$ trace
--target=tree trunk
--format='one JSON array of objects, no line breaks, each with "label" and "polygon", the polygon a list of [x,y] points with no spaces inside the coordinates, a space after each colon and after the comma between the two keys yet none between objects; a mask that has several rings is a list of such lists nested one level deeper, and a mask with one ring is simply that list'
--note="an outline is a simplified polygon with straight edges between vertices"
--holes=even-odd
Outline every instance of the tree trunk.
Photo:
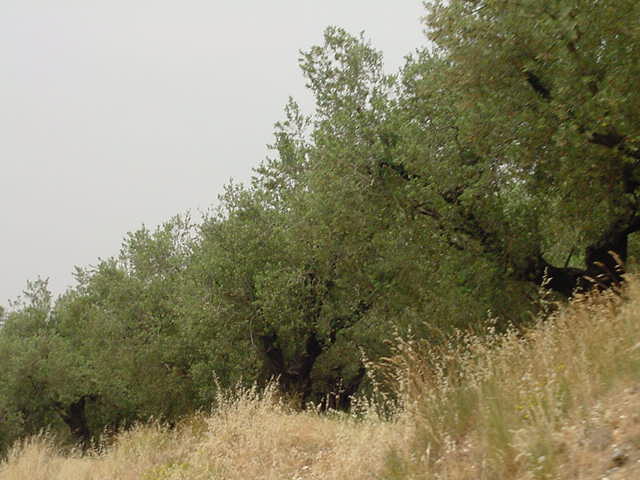
[{"label": "tree trunk", "polygon": [[322,352],[322,347],[314,332],[311,332],[306,339],[304,352],[298,357],[291,361],[287,362],[281,349],[277,342],[277,335],[273,333],[260,336],[261,355],[263,359],[263,366],[261,377],[263,384],[277,377],[280,389],[285,393],[300,397],[301,406],[305,405],[310,399],[312,389],[311,372],[316,361]]},{"label": "tree trunk", "polygon": [[628,256],[628,233],[625,231],[614,233],[596,244],[589,246],[586,250],[585,260],[586,266],[586,274],[595,284],[605,288],[613,284],[619,283],[623,280],[624,266]]},{"label": "tree trunk", "polygon": [[88,424],[85,411],[86,401],[94,398],[95,397],[84,395],[78,400],[65,407],[59,409],[59,413],[63,421],[66,423],[72,434],[78,441],[84,451],[90,446],[92,437]]},{"label": "tree trunk", "polygon": [[629,222],[625,228],[614,227],[599,240],[585,249],[585,268],[581,269],[569,267],[555,267],[544,260],[541,254],[531,258],[525,269],[517,274],[520,279],[533,281],[540,285],[544,284],[548,288],[561,294],[568,298],[576,292],[585,292],[594,288],[605,289],[621,283],[625,272],[624,268],[628,255],[628,236],[640,228],[640,221]]}]

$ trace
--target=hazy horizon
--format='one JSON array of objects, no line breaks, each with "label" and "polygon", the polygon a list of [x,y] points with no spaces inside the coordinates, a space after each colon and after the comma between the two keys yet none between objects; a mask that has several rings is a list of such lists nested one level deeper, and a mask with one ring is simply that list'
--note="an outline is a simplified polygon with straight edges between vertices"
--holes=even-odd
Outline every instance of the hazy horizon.
[{"label": "hazy horizon", "polygon": [[170,1],[106,2],[57,1],[5,0],[0,8],[0,96],[4,108],[0,111],[2,174],[0,221],[2,225],[0,304],[6,306],[24,290],[27,280],[49,277],[51,290],[57,295],[71,285],[74,265],[86,266],[118,253],[124,235],[144,224],[152,228],[176,214],[209,209],[230,178],[244,182],[266,154],[275,122],[282,118],[283,106],[291,95],[308,111],[312,104],[297,64],[299,52],[321,42],[324,29],[332,24],[356,34],[363,30],[374,46],[384,52],[388,71],[396,71],[406,55],[425,43],[420,20],[423,11],[421,1],[388,2],[384,0],[239,2]]}]

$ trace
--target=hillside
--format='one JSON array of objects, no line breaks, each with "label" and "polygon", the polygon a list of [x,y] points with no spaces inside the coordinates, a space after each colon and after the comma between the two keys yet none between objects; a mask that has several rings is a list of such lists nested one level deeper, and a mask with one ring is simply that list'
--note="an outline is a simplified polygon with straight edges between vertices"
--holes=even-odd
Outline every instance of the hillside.
[{"label": "hillside", "polygon": [[71,480],[110,479],[114,480],[243,479],[477,479],[486,478],[629,479],[640,475],[640,306],[640,280],[632,278],[618,297],[610,293],[577,298],[573,303],[528,330],[478,336],[460,334],[436,348],[421,342],[399,342],[394,355],[378,367],[378,372],[396,380],[395,386],[403,402],[385,419],[375,413],[384,405],[358,402],[353,413],[318,414],[311,411],[300,412],[286,406],[270,388],[261,393],[251,388],[218,397],[219,409],[211,415],[197,415],[170,429],[157,425],[141,425],[117,436],[113,441],[85,455],[58,449],[47,435],[36,436],[14,447],[7,461],[0,468],[0,480]]}]

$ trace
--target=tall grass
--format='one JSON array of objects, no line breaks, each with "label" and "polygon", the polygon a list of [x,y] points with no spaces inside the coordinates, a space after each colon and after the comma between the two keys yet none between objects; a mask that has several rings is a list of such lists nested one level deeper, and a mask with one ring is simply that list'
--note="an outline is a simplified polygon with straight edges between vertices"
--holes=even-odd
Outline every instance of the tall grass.
[{"label": "tall grass", "polygon": [[410,443],[398,446],[388,455],[385,478],[515,479],[524,478],[580,478],[598,462],[608,462],[606,449],[614,444],[612,440],[593,453],[583,446],[593,444],[594,432],[615,431],[603,416],[623,391],[634,392],[640,380],[640,284],[633,277],[620,293],[608,292],[577,297],[571,304],[527,331],[513,329],[503,334],[482,336],[460,333],[444,344],[435,347],[418,342],[399,342],[396,356],[388,361],[396,373],[397,387],[404,395],[412,432]]},{"label": "tall grass", "polygon": [[345,414],[324,415],[314,412],[292,411],[279,399],[272,388],[260,393],[255,388],[228,393],[218,399],[219,408],[215,414],[193,417],[172,430],[158,425],[140,426],[118,437],[110,446],[89,455],[62,455],[46,436],[36,437],[16,446],[0,470],[0,480],[99,480],[258,479],[370,479],[383,468],[384,455],[390,442],[400,433],[392,422],[383,422],[374,414],[355,417]]},{"label": "tall grass", "polygon": [[89,454],[59,450],[45,434],[18,443],[0,468],[0,480],[65,480],[292,479],[385,479],[527,479],[640,478],[640,368],[640,282],[632,277],[619,296],[611,293],[579,297],[572,303],[529,329],[477,335],[462,332],[435,346],[415,341],[398,341],[395,355],[385,361],[380,371],[389,374],[402,408],[389,420],[388,408],[364,402],[356,414],[326,414],[293,411],[272,390],[242,389],[220,396],[215,414],[193,416],[171,430],[157,424],[139,425]]}]

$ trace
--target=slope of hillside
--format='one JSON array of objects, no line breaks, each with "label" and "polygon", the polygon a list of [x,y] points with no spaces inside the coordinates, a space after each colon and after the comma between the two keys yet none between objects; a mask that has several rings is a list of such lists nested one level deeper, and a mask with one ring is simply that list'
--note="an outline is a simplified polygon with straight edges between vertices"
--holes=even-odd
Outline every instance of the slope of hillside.
[{"label": "slope of hillside", "polygon": [[141,426],[123,434],[89,455],[61,451],[45,434],[17,445],[0,468],[0,480],[142,479],[147,480],[212,479],[478,479],[489,478],[512,479],[554,478],[567,479],[640,478],[640,281],[632,278],[619,297],[611,294],[578,298],[572,305],[529,330],[480,337],[463,334],[436,347],[413,342],[400,342],[396,354],[382,369],[391,375],[403,401],[402,408],[391,420],[380,418],[371,405],[352,415],[291,411],[272,392],[240,391],[219,399],[220,407],[214,415],[193,417],[172,430],[156,425]]}]

